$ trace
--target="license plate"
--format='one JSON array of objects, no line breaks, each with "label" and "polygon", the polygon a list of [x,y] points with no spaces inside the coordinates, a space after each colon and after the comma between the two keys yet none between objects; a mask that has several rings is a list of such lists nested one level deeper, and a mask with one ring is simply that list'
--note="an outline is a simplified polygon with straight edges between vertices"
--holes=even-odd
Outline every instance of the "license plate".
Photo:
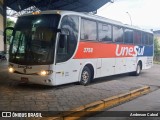
[{"label": "license plate", "polygon": [[21,77],[21,82],[28,82],[28,78],[24,77]]}]

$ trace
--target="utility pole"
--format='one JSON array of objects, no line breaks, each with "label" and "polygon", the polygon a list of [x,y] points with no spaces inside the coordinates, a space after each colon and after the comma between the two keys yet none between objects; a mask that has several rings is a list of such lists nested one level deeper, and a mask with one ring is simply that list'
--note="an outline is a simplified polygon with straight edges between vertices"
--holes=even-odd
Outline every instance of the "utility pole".
[{"label": "utility pole", "polygon": [[132,26],[132,22],[131,15],[130,16],[129,12],[126,12],[128,15],[130,19],[131,26]]}]

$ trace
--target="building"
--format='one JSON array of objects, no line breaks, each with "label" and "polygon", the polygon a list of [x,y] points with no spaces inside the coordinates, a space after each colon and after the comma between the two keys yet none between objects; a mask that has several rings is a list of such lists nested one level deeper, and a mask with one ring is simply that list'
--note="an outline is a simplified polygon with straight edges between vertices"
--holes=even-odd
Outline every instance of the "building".
[{"label": "building", "polygon": [[155,37],[159,39],[160,39],[160,30],[157,30],[153,32]]},{"label": "building", "polygon": [[6,12],[7,7],[8,7],[17,12],[21,12],[25,9],[27,10],[23,12],[30,12],[38,10],[50,10],[48,9],[55,10],[57,9],[62,10],[70,10],[80,12],[91,12],[96,13],[97,9],[104,5],[105,4],[109,2],[113,2],[113,0],[80,0],[82,1],[74,0],[69,1],[65,0],[30,0],[0,0],[0,55],[4,50],[4,52],[8,51],[6,49],[6,40],[3,35],[4,30],[5,26],[6,16],[7,13]]},{"label": "building", "polygon": [[1,54],[4,50],[4,42],[3,38],[4,24],[3,11],[3,0],[0,0],[0,52]]}]

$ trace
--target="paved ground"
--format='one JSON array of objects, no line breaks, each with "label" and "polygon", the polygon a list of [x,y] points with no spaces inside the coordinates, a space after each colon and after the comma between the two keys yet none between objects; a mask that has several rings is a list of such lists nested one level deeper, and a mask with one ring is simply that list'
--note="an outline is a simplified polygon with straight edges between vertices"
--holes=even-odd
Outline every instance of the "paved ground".
[{"label": "paved ground", "polygon": [[97,79],[93,83],[88,86],[83,86],[79,85],[71,84],[55,87],[42,86],[38,85],[30,84],[20,84],[16,81],[12,81],[12,80],[8,78],[7,67],[6,68],[7,63],[3,62],[3,65],[1,62],[0,67],[0,98],[1,96],[0,103],[0,111],[66,111],[70,109],[96,101],[102,99],[123,93],[138,88],[142,86],[147,85],[151,86],[153,89],[158,87],[159,85],[160,87],[160,76],[159,72],[160,68],[160,65],[154,65],[154,67],[149,70],[146,70],[142,72],[141,76],[136,77],[134,76],[128,76],[127,74]]},{"label": "paved ground", "polygon": [[[119,120],[160,120],[160,89],[157,90],[152,92],[146,95],[142,96],[138,98],[123,104],[108,110],[107,109],[102,112],[91,117],[84,120],[87,120]],[[131,116],[129,115],[133,114],[134,113],[146,115],[145,117],[139,117]],[[148,115],[150,114],[154,115],[151,113],[155,113],[153,114],[158,115],[157,117],[149,116]],[[110,114],[114,115],[111,117],[107,117],[107,115],[112,115]],[[123,116],[122,118],[122,113],[123,114],[125,114],[128,116]],[[120,116],[121,116],[121,117],[116,117],[115,115]],[[130,111],[126,113],[126,111]],[[121,111],[122,112],[119,112],[117,111]],[[129,116],[130,116],[130,117],[126,117]],[[134,111],[136,112],[133,112]],[[141,112],[142,111],[144,112]]]}]

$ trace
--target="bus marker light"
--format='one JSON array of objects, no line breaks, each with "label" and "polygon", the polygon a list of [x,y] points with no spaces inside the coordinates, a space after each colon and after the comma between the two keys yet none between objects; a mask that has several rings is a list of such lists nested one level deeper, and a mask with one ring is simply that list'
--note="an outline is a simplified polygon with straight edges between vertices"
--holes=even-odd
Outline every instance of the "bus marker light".
[{"label": "bus marker light", "polygon": [[36,11],[31,13],[34,15],[37,15],[41,13],[38,11]]},{"label": "bus marker light", "polygon": [[60,14],[60,11],[55,12],[58,14]]}]

